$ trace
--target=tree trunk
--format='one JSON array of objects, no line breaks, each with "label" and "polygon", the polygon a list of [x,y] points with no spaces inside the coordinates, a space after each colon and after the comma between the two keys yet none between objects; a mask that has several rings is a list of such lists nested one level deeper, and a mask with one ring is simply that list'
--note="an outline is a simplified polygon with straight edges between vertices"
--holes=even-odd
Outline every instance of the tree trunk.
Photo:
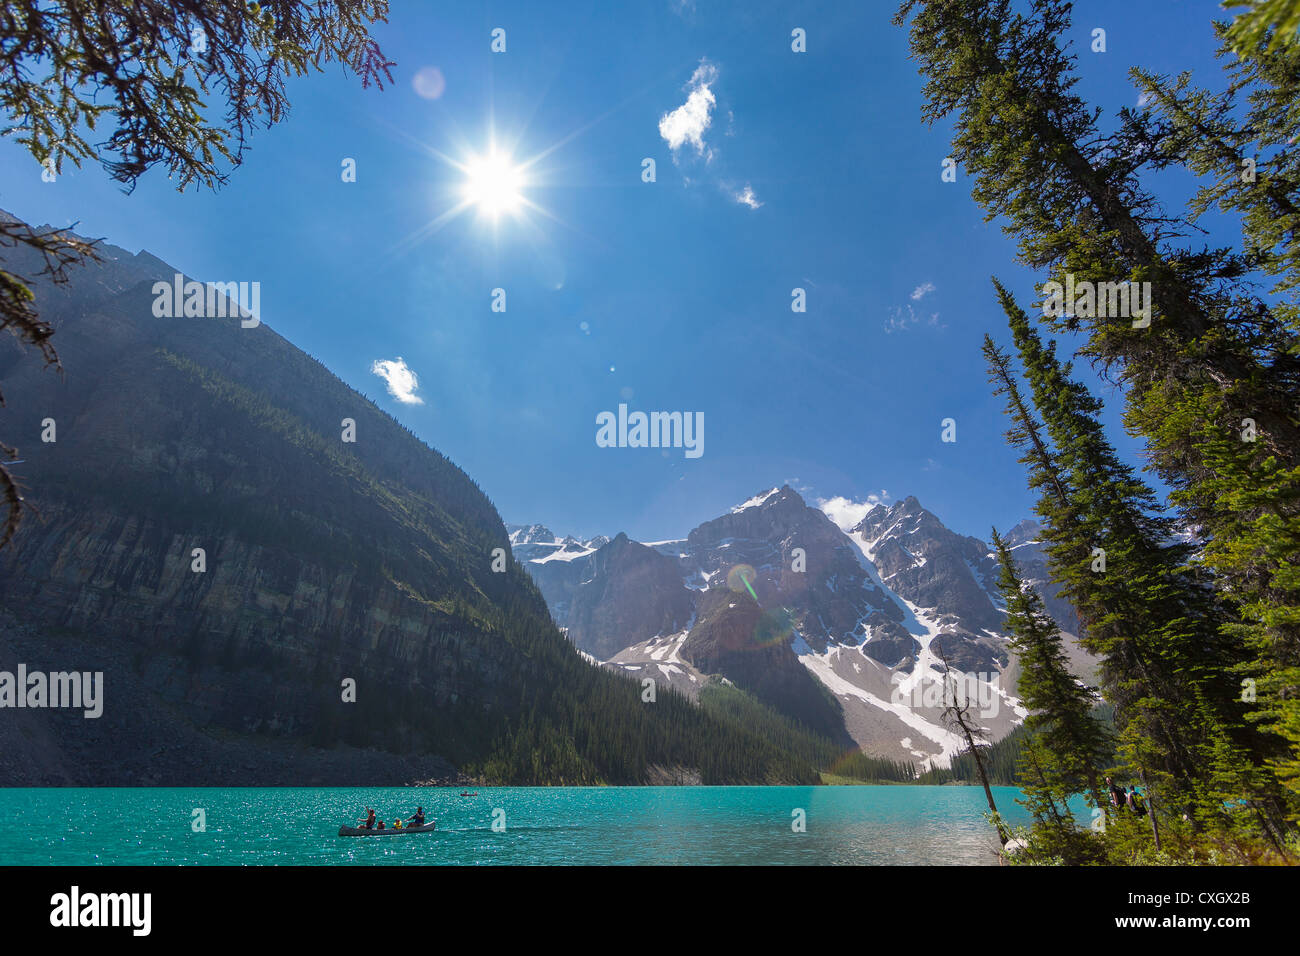
[{"label": "tree trunk", "polygon": [[963,717],[959,714],[956,718],[966,740],[970,751],[975,761],[977,769],[995,825],[997,829],[1001,844],[1005,846],[1009,838],[998,813],[981,757],[972,735]]},{"label": "tree trunk", "polygon": [[1158,852],[1161,848],[1161,844],[1160,835],[1154,802],[1154,795],[1147,781],[1144,770],[1139,769],[1139,777],[1145,791],[1147,807],[1153,833],[1154,843]]}]

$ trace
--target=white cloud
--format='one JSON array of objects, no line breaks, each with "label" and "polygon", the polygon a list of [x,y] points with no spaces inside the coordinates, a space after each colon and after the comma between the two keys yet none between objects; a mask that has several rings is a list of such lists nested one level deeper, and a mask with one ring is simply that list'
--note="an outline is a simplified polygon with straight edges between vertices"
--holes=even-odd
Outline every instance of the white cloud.
[{"label": "white cloud", "polygon": [[371,372],[385,380],[389,394],[401,403],[408,404],[424,404],[423,399],[415,394],[419,386],[419,382],[417,374],[405,364],[404,359],[400,356],[394,360],[377,360],[372,363]]},{"label": "white cloud", "polygon": [[733,197],[737,203],[743,204],[752,209],[756,209],[764,205],[758,199],[752,189],[751,185],[747,184],[742,191],[733,193]]},{"label": "white cloud", "polygon": [[705,156],[706,160],[711,159],[713,154],[704,141],[704,135],[712,123],[712,111],[716,104],[716,98],[711,88],[719,74],[715,66],[702,59],[685,88],[689,91],[686,102],[681,106],[663,115],[659,122],[659,132],[676,158],[679,151],[688,144],[694,147],[696,154]]},{"label": "white cloud", "polygon": [[931,292],[935,291],[935,287],[933,283],[927,281],[915,288],[910,297],[912,301],[918,301]]},{"label": "white cloud", "polygon": [[883,488],[879,495],[869,494],[864,501],[859,502],[840,496],[817,500],[817,505],[841,530],[848,532],[862,520],[874,507],[887,505],[890,496]]}]

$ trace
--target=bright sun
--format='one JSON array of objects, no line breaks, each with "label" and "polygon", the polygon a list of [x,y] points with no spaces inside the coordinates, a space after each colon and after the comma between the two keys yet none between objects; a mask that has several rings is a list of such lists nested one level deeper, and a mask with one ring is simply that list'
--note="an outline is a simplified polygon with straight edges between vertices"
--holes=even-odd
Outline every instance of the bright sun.
[{"label": "bright sun", "polygon": [[523,186],[522,170],[511,162],[509,158],[493,152],[485,156],[475,157],[465,164],[466,179],[463,189],[465,202],[478,207],[484,212],[495,217],[501,213],[515,211],[524,201],[519,189]]},{"label": "bright sun", "polygon": [[565,143],[567,139],[529,158],[518,160],[513,149],[502,147],[493,130],[489,129],[487,138],[475,149],[464,143],[457,143],[456,155],[449,155],[424,144],[418,144],[433,158],[449,167],[454,173],[438,186],[439,200],[450,203],[440,213],[405,240],[403,246],[417,243],[471,210],[476,210],[480,227],[485,227],[495,238],[500,239],[500,228],[507,217],[513,224],[533,230],[536,226],[534,215],[559,222],[557,218],[537,203],[529,193],[542,188],[547,181],[546,173],[538,171],[537,164]]}]

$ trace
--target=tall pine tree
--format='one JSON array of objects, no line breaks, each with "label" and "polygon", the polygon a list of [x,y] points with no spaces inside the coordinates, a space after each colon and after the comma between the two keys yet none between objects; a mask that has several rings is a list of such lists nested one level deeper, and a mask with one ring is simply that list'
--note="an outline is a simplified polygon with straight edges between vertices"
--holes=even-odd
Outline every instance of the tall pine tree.
[{"label": "tall pine tree", "polygon": [[992,365],[1021,433],[1037,435],[1045,453],[1031,457],[1036,485],[1054,489],[1039,500],[1050,565],[1064,593],[1081,616],[1083,645],[1101,658],[1103,691],[1115,708],[1122,750],[1132,770],[1156,789],[1161,804],[1182,809],[1203,825],[1220,828],[1227,824],[1225,800],[1249,799],[1273,828],[1279,826],[1285,809],[1270,775],[1256,772],[1263,743],[1246,724],[1232,671],[1249,653],[1229,626],[1233,609],[1217,598],[1204,573],[1189,563],[1192,547],[1181,541],[1153,492],[1115,454],[1098,419],[1102,404],[1061,365],[1006,290],[994,283],[1014,338],[1041,427],[1030,415],[1005,362]]},{"label": "tall pine tree", "polygon": [[[1135,69],[1131,72],[1147,100],[1150,117],[1132,123],[1147,127],[1156,145],[1153,166],[1184,166],[1206,181],[1189,205],[1192,222],[1211,209],[1240,218],[1245,266],[1273,278],[1270,337],[1259,347],[1274,355],[1268,378],[1292,393],[1300,369],[1299,310],[1296,294],[1300,284],[1300,44],[1273,44],[1268,34],[1258,36],[1252,46],[1231,45],[1229,30],[1219,27],[1225,41],[1220,53],[1233,81],[1220,93],[1194,88],[1187,73],[1174,79]],[[1194,475],[1174,475],[1175,497],[1209,538],[1201,558],[1242,606],[1245,617],[1238,630],[1255,651],[1253,663],[1242,669],[1246,691],[1261,703],[1253,716],[1286,742],[1270,759],[1282,780],[1300,790],[1300,468],[1257,443],[1253,418],[1232,422],[1221,395],[1206,391],[1195,401],[1169,407],[1160,438],[1165,445],[1197,444],[1206,469]]]}]

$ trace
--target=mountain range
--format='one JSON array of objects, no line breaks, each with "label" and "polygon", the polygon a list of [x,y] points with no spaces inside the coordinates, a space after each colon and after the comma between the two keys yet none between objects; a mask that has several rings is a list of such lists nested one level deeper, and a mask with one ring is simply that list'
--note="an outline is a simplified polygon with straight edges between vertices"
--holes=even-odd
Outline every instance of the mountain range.
[{"label": "mountain range", "polygon": [[[1010,732],[1026,715],[1014,694],[1017,668],[1001,626],[1004,613],[996,586],[998,564],[984,541],[952,532],[914,497],[872,507],[858,522],[842,528],[788,485],[763,491],[677,540],[639,543],[622,534],[585,541],[556,535],[543,525],[508,525],[512,548],[538,585],[555,620],[575,646],[605,667],[663,683],[692,698],[713,680],[733,683],[812,731],[870,755],[931,766],[947,765],[962,743],[942,719],[944,659],[980,707],[983,724],[995,740]],[[1034,521],[1027,520],[1006,532],[1024,577],[1040,589],[1067,635],[1076,629],[1071,611],[1050,584]],[[1071,657],[1080,676],[1091,677],[1091,660],[1071,641]]]}]

